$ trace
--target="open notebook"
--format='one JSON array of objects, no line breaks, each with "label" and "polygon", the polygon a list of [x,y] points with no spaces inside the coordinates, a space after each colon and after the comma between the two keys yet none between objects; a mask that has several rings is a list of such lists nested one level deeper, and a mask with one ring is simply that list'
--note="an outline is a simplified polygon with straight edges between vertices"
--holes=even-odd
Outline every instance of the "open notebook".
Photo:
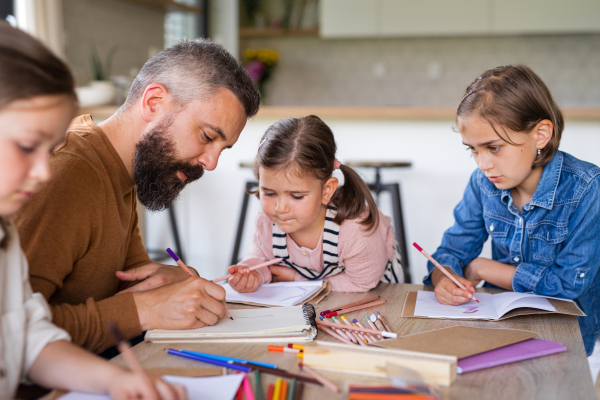
[{"label": "open notebook", "polygon": [[234,303],[239,303],[251,305],[268,306],[291,306],[303,304],[309,301],[318,304],[325,296],[331,292],[331,287],[329,283],[325,281],[295,281],[291,282],[282,282],[263,284],[254,292],[248,293],[240,293],[233,290],[229,284],[224,284],[223,287],[226,291],[226,296],[227,302]]},{"label": "open notebook", "polygon": [[434,318],[499,320],[521,315],[544,313],[557,313],[581,316],[585,316],[574,301],[554,298],[531,294],[511,292],[504,292],[495,294],[483,293],[476,293],[479,304],[473,300],[458,306],[442,305],[435,297],[435,293],[428,291],[408,292],[402,311],[402,317],[421,317]]},{"label": "open notebook", "polygon": [[[226,375],[220,376],[195,378],[175,376],[163,376],[164,380],[171,383],[186,387],[189,400],[190,399],[217,400],[233,400],[242,382],[243,374],[236,374],[234,375]],[[110,396],[76,392],[71,392],[59,398],[59,400],[110,400]]]},{"label": "open notebook", "polygon": [[221,319],[216,325],[202,328],[186,330],[151,330],[146,333],[145,340],[156,342],[274,342],[311,341],[316,335],[315,313],[313,305],[308,304],[301,306],[270,308],[229,310],[233,320],[226,318]]}]

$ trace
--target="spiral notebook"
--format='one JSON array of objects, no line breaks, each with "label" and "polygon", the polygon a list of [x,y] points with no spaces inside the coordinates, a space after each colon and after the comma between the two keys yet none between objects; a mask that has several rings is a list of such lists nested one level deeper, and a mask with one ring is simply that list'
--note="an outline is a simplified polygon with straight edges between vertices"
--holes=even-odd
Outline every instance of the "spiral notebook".
[{"label": "spiral notebook", "polygon": [[229,310],[233,320],[226,318],[221,319],[216,325],[196,329],[184,330],[151,330],[146,333],[145,340],[155,342],[275,342],[310,341],[316,337],[315,311],[313,306],[309,304],[299,306],[252,309],[241,309]]}]

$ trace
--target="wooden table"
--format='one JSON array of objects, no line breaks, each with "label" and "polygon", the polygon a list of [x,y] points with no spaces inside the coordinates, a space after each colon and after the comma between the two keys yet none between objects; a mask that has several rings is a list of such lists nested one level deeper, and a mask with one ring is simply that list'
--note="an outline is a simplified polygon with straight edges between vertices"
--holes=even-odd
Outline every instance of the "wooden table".
[{"label": "wooden table", "polygon": [[[441,389],[445,399],[596,399],[596,394],[594,389],[583,343],[576,317],[563,315],[540,315],[516,317],[500,322],[405,318],[398,317],[406,292],[425,289],[422,285],[380,283],[375,289],[367,293],[333,293],[316,307],[317,312],[373,295],[379,295],[389,301],[379,308],[390,326],[399,336],[459,325],[505,329],[509,328],[533,331],[539,333],[539,338],[559,342],[568,347],[566,352],[460,375],[451,387]],[[275,363],[280,367],[295,373],[300,373],[294,354],[268,352],[266,343],[240,344],[154,344],[144,341],[133,348],[136,355],[146,368],[166,367],[171,368],[196,368],[209,365],[165,354],[164,348],[185,349]],[[306,384],[303,399],[346,399],[349,385],[372,384],[387,384],[388,380],[322,371],[323,375],[335,382],[342,388],[342,394],[337,395],[319,386]],[[274,383],[276,377],[263,374],[263,388],[266,392],[269,383]],[[360,320],[372,313],[372,309],[349,314]],[[319,331],[318,340],[334,341],[336,340]],[[125,365],[120,356],[113,361]],[[496,292],[492,290],[479,289],[479,291]]]}]

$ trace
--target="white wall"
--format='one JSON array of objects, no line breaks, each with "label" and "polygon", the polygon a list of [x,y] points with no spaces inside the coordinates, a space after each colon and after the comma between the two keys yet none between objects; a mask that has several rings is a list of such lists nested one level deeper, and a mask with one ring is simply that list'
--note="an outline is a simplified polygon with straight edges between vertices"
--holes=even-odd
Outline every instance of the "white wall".
[{"label": "white wall", "polygon": [[[461,198],[465,186],[476,165],[461,143],[459,134],[452,131],[453,121],[432,122],[420,121],[371,121],[327,120],[336,137],[339,161],[362,160],[412,161],[413,168],[384,171],[381,176],[385,182],[399,181],[401,185],[405,225],[411,270],[414,282],[419,282],[426,272],[426,260],[410,245],[415,240],[432,254],[440,243],[443,232],[453,223],[452,210]],[[229,264],[242,200],[244,182],[252,177],[251,170],[238,168],[239,161],[252,161],[262,134],[274,120],[257,119],[248,123],[236,145],[223,153],[216,171],[206,173],[202,179],[190,185],[184,192],[177,206],[178,218],[188,264],[197,268],[204,277],[213,278],[222,275]],[[600,122],[568,122],[563,137],[561,149],[581,159],[600,165]],[[172,246],[166,216],[162,214],[148,214],[147,227],[148,246],[152,248],[164,248]],[[254,218],[258,209],[258,200],[251,198],[251,206],[246,226],[242,255],[248,247]],[[382,196],[380,206],[386,215],[391,215],[389,199]],[[373,174],[364,170],[365,179],[372,180]],[[486,247],[483,254],[489,256],[490,250]]]}]

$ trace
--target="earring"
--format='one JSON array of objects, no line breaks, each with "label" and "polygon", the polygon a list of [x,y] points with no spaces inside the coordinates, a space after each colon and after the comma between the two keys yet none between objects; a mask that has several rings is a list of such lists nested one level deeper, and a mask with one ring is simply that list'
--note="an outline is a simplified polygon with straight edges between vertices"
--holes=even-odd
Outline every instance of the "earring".
[{"label": "earring", "polygon": [[541,153],[541,149],[538,148],[537,151],[537,152],[538,157]]}]

